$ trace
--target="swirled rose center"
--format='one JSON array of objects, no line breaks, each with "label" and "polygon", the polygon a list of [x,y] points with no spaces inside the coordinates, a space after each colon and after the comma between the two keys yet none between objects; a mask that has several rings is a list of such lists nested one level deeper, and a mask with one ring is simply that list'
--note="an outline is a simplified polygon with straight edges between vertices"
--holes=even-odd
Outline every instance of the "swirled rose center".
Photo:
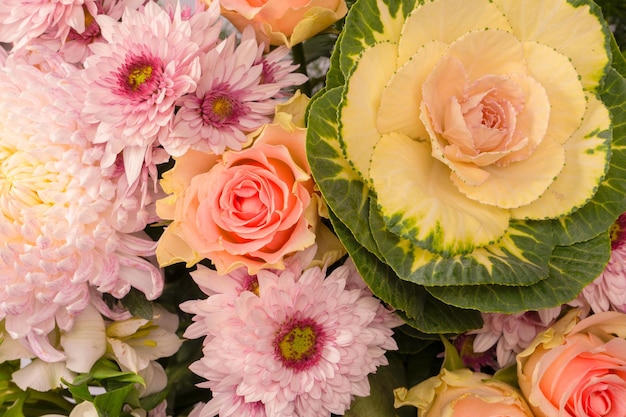
[{"label": "swirled rose center", "polygon": [[464,183],[474,186],[484,183],[490,174],[486,168],[492,166],[504,167],[514,162],[519,162],[530,158],[543,140],[546,131],[550,105],[544,88],[533,78],[524,74],[486,74],[472,80],[462,61],[450,56],[442,59],[422,85],[423,98],[421,118],[427,127],[431,140],[433,156],[448,166]]},{"label": "swirled rose center", "polygon": [[510,150],[518,148],[524,139],[516,129],[517,121],[517,115],[524,107],[524,92],[516,83],[503,76],[486,76],[466,86],[462,95],[450,97],[444,118],[444,122],[440,133],[448,142],[444,149],[445,154],[449,159],[465,162],[472,162],[479,166],[484,166],[500,162],[501,158],[508,154]]}]

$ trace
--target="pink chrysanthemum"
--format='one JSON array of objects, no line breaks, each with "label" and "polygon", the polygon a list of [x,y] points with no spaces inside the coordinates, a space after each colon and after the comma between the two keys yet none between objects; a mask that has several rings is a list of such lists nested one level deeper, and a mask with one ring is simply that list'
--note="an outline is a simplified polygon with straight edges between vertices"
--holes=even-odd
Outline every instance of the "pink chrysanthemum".
[{"label": "pink chrysanthemum", "polygon": [[536,335],[554,323],[561,313],[561,306],[542,310],[511,314],[489,313],[481,313],[484,321],[482,329],[469,333],[476,334],[473,345],[475,353],[485,352],[496,345],[496,356],[498,365],[502,368],[512,364],[515,359],[515,355],[525,349],[532,342]]},{"label": "pink chrysanthemum", "polygon": [[75,84],[75,67],[57,64],[53,56],[43,60],[59,72],[44,73],[37,67],[26,64],[10,56],[5,67],[0,69],[0,237],[0,319],[5,321],[6,330],[12,338],[24,340],[35,354],[46,361],[62,360],[64,356],[50,345],[47,335],[58,327],[66,331],[73,326],[73,317],[89,305],[93,288],[122,298],[133,285],[145,292],[148,298],[153,299],[161,294],[163,279],[160,270],[142,258],[154,254],[154,242],[137,234],[146,226],[140,219],[149,217],[136,194],[116,195],[116,189],[120,176],[113,167],[103,169],[100,163],[103,153],[102,146],[93,145],[89,137],[90,128],[81,122],[81,85]]},{"label": "pink chrysanthemum", "polygon": [[14,48],[18,49],[24,46],[30,41],[47,32],[56,38],[65,40],[72,29],[79,33],[83,32],[85,28],[85,12],[93,16],[97,14],[96,0],[0,0],[0,42],[14,43]]},{"label": "pink chrysanthemum", "polygon": [[[84,31],[79,31],[72,27],[65,38],[59,38],[55,32],[46,32],[32,42],[42,43],[51,49],[58,50],[67,62],[74,63],[82,63],[91,52],[89,45],[95,42],[100,42],[104,41],[99,24],[95,18],[88,10],[84,10]],[[109,16],[116,21],[120,19],[123,13],[126,8],[137,9],[145,3],[145,0],[96,0],[97,14],[103,14]]]},{"label": "pink chrysanthemum", "polygon": [[577,302],[572,303],[590,307],[592,311],[596,313],[613,310],[626,313],[626,214],[622,214],[613,225],[611,229],[612,250],[610,259],[604,271],[590,284],[584,288],[578,298]]},{"label": "pink chrysanthemum", "polygon": [[154,147],[158,146],[160,138],[167,135],[174,112],[175,101],[185,94],[194,91],[200,74],[199,46],[190,40],[191,26],[189,20],[182,20],[179,12],[172,17],[154,2],[148,2],[141,11],[126,9],[120,23],[105,15],[98,15],[96,19],[106,42],[91,44],[93,54],[85,60],[85,79],[90,88],[86,95],[86,101],[83,113],[87,120],[97,125],[95,143],[106,143],[103,165],[110,166],[115,162],[118,154],[123,153],[124,167],[131,184],[136,180],[143,165],[153,166],[164,161],[152,159]]},{"label": "pink chrysanthemum", "polygon": [[195,322],[202,322],[207,332],[203,350],[204,357],[190,366],[193,371],[208,380],[200,386],[212,389],[213,399],[203,407],[195,410],[194,416],[203,417],[212,416],[219,412],[221,416],[239,416],[242,411],[258,416],[327,416],[331,413],[342,414],[349,406],[354,396],[369,396],[368,374],[376,371],[377,366],[386,364],[385,351],[397,349],[391,329],[402,322],[384,307],[359,280],[354,264],[348,263],[334,270],[326,279],[324,270],[314,266],[301,274],[289,269],[279,272],[262,270],[257,274],[258,292],[243,290],[236,298],[229,294],[216,294],[204,300],[186,302],[180,307],[196,314]]},{"label": "pink chrysanthemum", "polygon": [[273,114],[276,102],[272,99],[280,90],[281,86],[276,83],[262,83],[263,64],[257,62],[257,53],[259,46],[254,38],[244,40],[235,47],[236,38],[234,34],[204,56],[202,62],[202,75],[195,93],[187,95],[181,102],[181,107],[175,116],[171,135],[166,139],[162,140],[162,144],[167,151],[174,156],[179,156],[185,153],[189,148],[221,154],[227,149],[238,150],[248,141],[246,134],[255,130],[270,121],[269,115]]},{"label": "pink chrysanthemum", "polygon": [[[308,77],[301,73],[295,72],[299,66],[287,58],[290,53],[290,49],[285,46],[280,46],[265,54],[265,45],[261,43],[258,49],[255,64],[262,64],[263,68],[261,75],[261,83],[277,84],[282,88],[290,88],[301,85],[307,81]],[[242,40],[251,39],[255,39],[254,31],[250,28],[242,33]],[[275,97],[279,98],[289,95],[283,92],[279,92]]]}]

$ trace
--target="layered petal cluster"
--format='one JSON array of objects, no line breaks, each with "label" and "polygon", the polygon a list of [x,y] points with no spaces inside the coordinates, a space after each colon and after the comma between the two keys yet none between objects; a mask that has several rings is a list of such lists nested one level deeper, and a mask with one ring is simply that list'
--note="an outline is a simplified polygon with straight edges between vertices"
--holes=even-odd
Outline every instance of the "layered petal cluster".
[{"label": "layered petal cluster", "polygon": [[[67,62],[78,64],[84,62],[85,58],[92,53],[91,52],[89,45],[95,42],[100,42],[104,41],[101,30],[96,18],[97,15],[92,15],[89,9],[84,8],[84,29],[76,28],[72,27],[69,32],[65,37],[60,37],[58,33],[47,31],[37,38],[33,39],[30,43],[41,43],[50,48],[59,51]],[[121,19],[123,13],[126,8],[137,9],[146,2],[142,0],[96,0],[95,4],[98,16],[99,14],[107,15],[116,21]]]},{"label": "layered petal cluster", "polygon": [[83,115],[85,119],[98,126],[94,142],[106,144],[103,166],[111,166],[119,154],[123,154],[124,168],[131,184],[137,179],[143,166],[151,167],[151,172],[156,172],[155,165],[167,161],[167,154],[155,153],[154,149],[159,143],[159,138],[167,135],[174,113],[176,101],[185,94],[194,91],[200,75],[199,54],[202,46],[192,40],[192,27],[202,27],[202,20],[210,27],[220,24],[214,7],[196,14],[201,21],[182,19],[180,5],[172,16],[155,2],[148,2],[142,10],[126,9],[120,23],[107,15],[99,15],[95,17],[106,42],[91,44],[92,54],[85,61],[85,81],[90,87],[87,93]]},{"label": "layered petal cluster", "polygon": [[97,6],[98,0],[72,0],[68,1],[54,0],[38,0],[34,1],[20,0],[1,0],[0,5],[0,42],[13,43],[15,48],[21,48],[31,40],[38,37],[46,32],[53,33],[57,39],[66,39],[72,29],[80,34],[84,32],[89,15],[93,16],[97,15]]},{"label": "layered petal cluster", "polygon": [[[250,274],[254,274],[261,268],[284,268],[284,258],[314,245],[323,204],[315,190],[306,158],[305,145],[306,129],[295,124],[293,119],[286,115],[277,122],[265,125],[260,129],[251,146],[239,151],[226,151],[222,156],[191,150],[176,159],[175,167],[163,174],[162,187],[170,195],[158,202],[157,211],[163,220],[173,220],[159,239],[157,257],[161,266],[183,261],[190,266],[205,258],[211,260],[221,275],[243,266],[247,267]],[[301,100],[301,106],[307,103]]]},{"label": "layered petal cluster", "polygon": [[484,324],[482,328],[469,333],[476,334],[473,345],[474,352],[484,352],[496,345],[496,356],[499,367],[503,368],[514,363],[516,354],[528,347],[538,334],[554,323],[561,313],[562,308],[561,306],[548,309],[511,314],[487,313],[482,314]]},{"label": "layered petal cluster", "polygon": [[594,281],[584,288],[578,298],[574,303],[589,307],[595,313],[612,310],[626,313],[626,215],[622,214],[616,221],[611,230],[612,245],[611,246],[611,256],[609,261],[604,270]]},{"label": "layered petal cluster", "polygon": [[615,311],[602,312],[580,319],[581,311],[574,309],[548,329],[537,336],[530,346],[517,356],[517,374],[520,387],[536,417],[566,416],[589,417],[601,416],[614,417],[624,415],[626,409],[626,315]]},{"label": "layered petal cluster", "polygon": [[283,45],[290,47],[299,43],[326,29],[347,14],[348,9],[345,0],[302,0],[287,2],[279,0],[269,0],[261,2],[246,0],[221,0],[222,15],[241,31],[249,26],[254,28],[259,42],[269,45]]},{"label": "layered petal cluster", "polygon": [[172,156],[182,156],[189,148],[221,155],[226,149],[239,150],[248,142],[247,134],[270,122],[276,103],[273,99],[281,89],[281,84],[266,81],[262,78],[264,66],[257,61],[257,52],[261,49],[254,38],[250,36],[251,32],[246,31],[241,42],[236,46],[236,34],[232,34],[218,46],[201,57],[201,75],[196,90],[182,99],[174,120],[171,134],[160,142]]},{"label": "layered petal cluster", "polygon": [[490,375],[463,369],[451,371],[443,369],[439,375],[432,377],[409,389],[401,388],[394,390],[395,402],[396,407],[410,405],[418,408],[420,417],[436,417],[440,416],[455,417],[490,416],[533,417],[532,411],[518,390],[503,382],[496,380]]},{"label": "layered petal cluster", "polygon": [[[252,415],[259,416],[327,416],[331,413],[342,414],[349,406],[354,396],[367,396],[370,389],[367,375],[386,363],[385,351],[397,349],[391,329],[403,323],[381,304],[364,285],[352,263],[348,263],[334,270],[326,277],[326,271],[315,266],[303,272],[296,265],[283,271],[260,270],[244,291],[213,294],[206,299],[186,302],[180,306],[184,310],[193,313],[196,324],[187,330],[185,337],[204,337],[202,358],[190,366],[194,372],[208,380],[199,385],[212,390],[212,400],[192,413],[195,417]],[[233,277],[217,276],[214,281],[240,281]],[[216,283],[212,287],[233,288],[239,286]]]},{"label": "layered petal cluster", "polygon": [[[32,65],[10,56],[0,72],[0,193],[0,320],[4,320],[7,334],[26,343],[36,356],[48,361],[61,360],[64,355],[52,347],[48,336],[57,327],[65,331],[71,329],[75,317],[90,304],[92,289],[122,297],[134,286],[142,290],[150,300],[161,294],[163,283],[161,272],[144,258],[154,253],[155,244],[141,234],[149,215],[142,199],[135,194],[118,194],[116,189],[121,176],[113,167],[102,167],[104,147],[93,144],[89,126],[81,121],[82,86],[73,66],[60,64],[52,56],[45,60],[50,66]],[[125,209],[134,211],[131,216]]]},{"label": "layered petal cluster", "polygon": [[[571,300],[600,273],[609,256],[606,230],[624,209],[624,179],[619,173],[625,162],[621,134],[612,136],[624,102],[623,77],[613,67],[608,26],[594,2],[489,0],[439,0],[407,3],[404,8],[391,1],[365,0],[354,5],[333,55],[324,93],[315,99],[308,114],[308,157],[316,181],[329,206],[344,228],[337,228],[344,241],[356,239],[349,251],[373,264],[386,264],[397,286],[432,296],[431,301],[465,309],[509,313],[553,307]],[[377,267],[364,279],[374,287],[386,287],[379,295],[400,309],[414,309],[414,304],[388,288]],[[432,314],[431,326],[441,332],[437,316]],[[414,310],[408,316],[422,315]]]}]

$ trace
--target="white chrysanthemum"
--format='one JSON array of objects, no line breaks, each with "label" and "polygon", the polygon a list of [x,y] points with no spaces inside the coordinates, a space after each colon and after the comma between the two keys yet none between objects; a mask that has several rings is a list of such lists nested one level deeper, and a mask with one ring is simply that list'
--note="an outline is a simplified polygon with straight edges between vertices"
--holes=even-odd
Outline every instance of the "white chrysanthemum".
[{"label": "white chrysanthemum", "polygon": [[[50,345],[48,335],[57,326],[65,331],[71,328],[74,316],[86,308],[90,300],[90,285],[120,298],[134,285],[152,299],[162,291],[162,277],[158,269],[140,257],[151,255],[154,245],[141,237],[120,232],[139,216],[122,215],[124,206],[140,212],[144,210],[136,195],[125,194],[121,202],[116,192],[116,183],[120,181],[120,173],[113,168],[101,170],[102,148],[92,144],[79,116],[81,103],[75,100],[82,95],[72,81],[72,66],[59,66],[56,72],[42,72],[36,67],[9,59],[5,67],[0,69],[0,237],[0,320],[5,320],[6,331],[13,339],[24,339],[35,354],[46,361],[62,360],[65,356]],[[146,226],[141,225],[131,232],[136,232]]]}]

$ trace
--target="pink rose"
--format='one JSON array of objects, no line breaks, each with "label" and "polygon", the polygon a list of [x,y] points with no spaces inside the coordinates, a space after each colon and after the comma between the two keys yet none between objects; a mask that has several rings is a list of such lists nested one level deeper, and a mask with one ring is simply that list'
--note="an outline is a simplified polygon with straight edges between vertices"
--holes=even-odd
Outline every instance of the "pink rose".
[{"label": "pink rose", "polygon": [[529,347],[518,355],[518,378],[520,387],[537,417],[622,417],[626,415],[626,314],[615,312],[605,312],[596,314],[579,321],[580,310],[572,310],[552,327],[539,335]]},{"label": "pink rose", "polygon": [[158,214],[164,219],[173,219],[160,240],[157,249],[157,256],[161,266],[184,260],[189,266],[206,257],[214,263],[219,274],[224,274],[244,265],[252,275],[262,268],[284,268],[283,258],[315,244],[315,232],[319,217],[321,199],[314,194],[313,183],[305,152],[305,129],[286,123],[265,125],[251,147],[238,151],[227,151],[221,157],[192,150],[176,160],[174,168],[165,174],[162,184],[165,191],[173,194],[157,204]]},{"label": "pink rose", "polygon": [[502,416],[515,417],[534,417],[520,393],[510,385],[494,379],[490,375],[473,372],[468,369],[460,369],[453,371],[443,369],[441,373],[422,382],[409,390],[405,388],[399,388],[394,391],[395,401],[395,407],[410,405],[419,408],[419,417],[473,417],[477,416],[486,417],[498,417]]},{"label": "pink rose", "polygon": [[257,40],[266,44],[279,45],[283,44],[290,47],[303,41],[320,32],[343,17],[347,12],[346,0],[297,0],[293,1],[275,0],[221,0],[222,15],[241,31],[247,26],[253,26],[257,35]]}]

